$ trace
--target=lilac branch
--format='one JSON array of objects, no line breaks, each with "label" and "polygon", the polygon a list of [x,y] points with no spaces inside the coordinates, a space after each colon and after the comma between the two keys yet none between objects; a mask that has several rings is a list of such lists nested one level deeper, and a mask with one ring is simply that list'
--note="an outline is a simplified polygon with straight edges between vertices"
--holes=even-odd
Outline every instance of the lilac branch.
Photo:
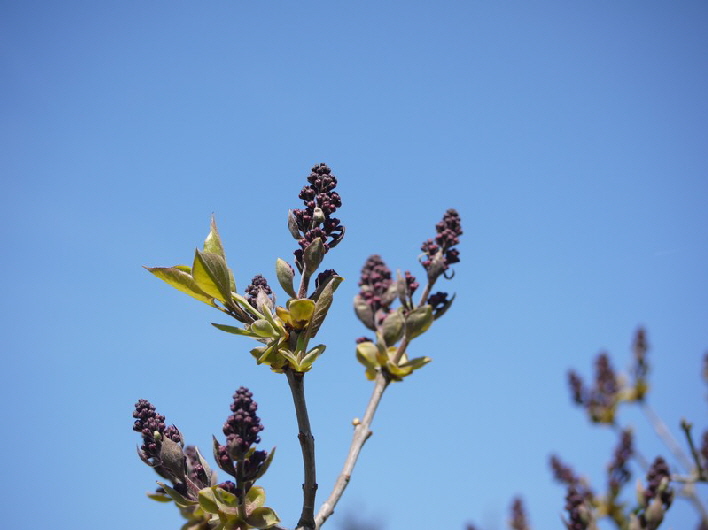
[{"label": "lilac branch", "polygon": [[350,448],[342,470],[335,483],[333,490],[328,498],[321,506],[315,520],[317,529],[334,513],[335,507],[345,490],[351,478],[352,473],[364,444],[371,435],[370,427],[376,411],[384,392],[390,383],[389,379],[380,371],[376,376],[374,389],[361,422],[356,426]]},{"label": "lilac branch", "polygon": [[314,440],[311,430],[304,392],[304,374],[288,368],[285,371],[294,401],[298,426],[298,436],[303,456],[304,477],[303,490],[303,505],[301,515],[297,525],[297,529],[310,530],[315,530],[314,509],[315,498],[317,489]]}]

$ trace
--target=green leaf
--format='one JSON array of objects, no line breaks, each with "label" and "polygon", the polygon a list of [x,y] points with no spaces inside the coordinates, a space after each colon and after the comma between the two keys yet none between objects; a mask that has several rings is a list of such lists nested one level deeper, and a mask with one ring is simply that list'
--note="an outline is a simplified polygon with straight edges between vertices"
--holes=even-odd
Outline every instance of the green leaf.
[{"label": "green leaf", "polygon": [[303,358],[299,363],[300,367],[300,371],[304,372],[309,370],[318,357],[325,351],[326,345],[319,345],[312,348]]},{"label": "green leaf", "polygon": [[247,518],[247,523],[259,529],[268,529],[279,523],[280,519],[272,508],[266,507],[259,507],[252,511]]},{"label": "green leaf", "polygon": [[426,356],[424,357],[418,357],[406,362],[399,365],[401,368],[405,368],[410,367],[414,370],[418,369],[425,365],[429,363],[432,359]]},{"label": "green leaf", "polygon": [[257,334],[249,330],[247,330],[233,326],[226,325],[217,323],[212,323],[213,326],[220,330],[230,333],[238,335],[245,336],[252,338],[261,338]]},{"label": "green leaf", "polygon": [[294,276],[294,271],[288,263],[279,257],[276,262],[276,275],[282,289],[292,298],[296,298],[293,282]]},{"label": "green leaf", "polygon": [[219,513],[219,507],[217,503],[214,491],[210,488],[205,488],[200,490],[198,495],[199,503],[200,507],[204,510],[209,513],[215,514]]},{"label": "green leaf", "polygon": [[383,339],[386,344],[390,346],[396,344],[400,339],[403,336],[405,320],[403,316],[399,311],[388,315],[383,321],[381,330]]},{"label": "green leaf", "polygon": [[211,253],[219,255],[225,260],[225,254],[223,246],[216,224],[214,216],[212,215],[210,223],[210,231],[204,242],[203,250],[207,253]]},{"label": "green leaf", "polygon": [[288,210],[288,228],[293,238],[297,240],[301,239],[302,236],[297,226],[297,221],[295,216],[293,210]]},{"label": "green leaf", "polygon": [[326,251],[323,243],[321,239],[317,236],[310,245],[305,248],[303,252],[303,257],[305,268],[305,274],[309,277],[316,271],[324,258]]},{"label": "green leaf", "polygon": [[287,302],[287,307],[290,317],[291,324],[295,330],[302,330],[310,321],[315,311],[315,302],[309,299],[294,299]]},{"label": "green leaf", "polygon": [[190,507],[196,505],[197,503],[184,497],[178,492],[170,486],[164,483],[158,481],[157,483],[164,489],[166,493],[170,496],[177,506],[184,508]]},{"label": "green leaf", "polygon": [[251,331],[260,337],[267,338],[272,338],[277,336],[276,332],[274,328],[271,323],[264,319],[261,319],[254,322],[249,326],[249,330]]},{"label": "green leaf", "polygon": [[406,334],[409,340],[419,336],[430,328],[434,319],[431,307],[427,305],[416,308],[406,318],[405,324],[406,330]]},{"label": "green leaf", "polygon": [[149,498],[156,501],[165,503],[168,502],[172,502],[172,500],[169,496],[164,493],[160,492],[153,492],[147,494],[148,498]]},{"label": "green leaf", "polygon": [[370,330],[375,331],[374,313],[371,307],[361,296],[357,294],[354,299],[354,308],[358,319]]},{"label": "green leaf", "polygon": [[188,273],[176,267],[165,268],[161,267],[153,267],[155,268],[144,267],[152,274],[179,290],[188,294],[194,298],[215,307],[214,298],[201,289],[192,276]]},{"label": "green leaf", "polygon": [[246,508],[248,513],[255,509],[264,506],[265,502],[265,491],[262,487],[258,486],[252,486],[246,495]]},{"label": "green leaf", "polygon": [[231,301],[231,280],[228,268],[223,257],[217,254],[202,252],[195,248],[195,257],[192,269],[192,275],[198,286],[205,292],[214,298],[222,302],[226,303]]},{"label": "green leaf", "polygon": [[334,276],[328,283],[327,285],[320,295],[315,305],[314,312],[307,332],[310,339],[316,335],[325,319],[333,300],[333,294],[344,279],[342,276]]}]

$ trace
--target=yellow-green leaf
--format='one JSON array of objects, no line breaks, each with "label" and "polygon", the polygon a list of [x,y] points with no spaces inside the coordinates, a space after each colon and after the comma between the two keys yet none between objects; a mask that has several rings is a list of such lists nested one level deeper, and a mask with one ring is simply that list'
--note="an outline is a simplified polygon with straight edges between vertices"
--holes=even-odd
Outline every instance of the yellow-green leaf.
[{"label": "yellow-green leaf", "polygon": [[215,307],[214,298],[202,289],[200,287],[191,275],[177,267],[171,267],[167,268],[161,267],[153,267],[155,268],[144,267],[152,274],[179,290],[188,294],[194,298]]},{"label": "yellow-green leaf", "polygon": [[216,224],[214,216],[212,214],[210,225],[210,231],[207,237],[204,242],[203,250],[207,253],[213,253],[221,256],[225,261],[225,253]]},{"label": "yellow-green leaf", "polygon": [[196,248],[194,263],[192,269],[192,276],[201,290],[218,300],[225,303],[231,301],[231,281],[227,265],[223,257],[213,253],[201,252]]}]

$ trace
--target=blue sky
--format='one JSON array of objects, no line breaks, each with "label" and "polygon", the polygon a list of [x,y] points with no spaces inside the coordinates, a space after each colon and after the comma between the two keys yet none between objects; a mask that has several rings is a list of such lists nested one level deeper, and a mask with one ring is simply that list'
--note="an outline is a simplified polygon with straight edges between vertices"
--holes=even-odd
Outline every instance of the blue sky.
[{"label": "blue sky", "polygon": [[[391,530],[414,528],[460,529],[469,520],[488,530],[503,529],[512,496],[523,495],[534,528],[560,528],[564,491],[549,478],[547,455],[557,452],[600,487],[616,441],[612,431],[591,426],[569,402],[565,374],[572,366],[589,378],[594,355],[606,348],[619,370],[629,367],[631,338],[638,325],[647,327],[652,367],[650,403],[677,434],[680,417],[694,421],[699,435],[708,425],[699,359],[708,346],[708,67],[708,5],[704,2],[479,2],[165,2],[24,2],[0,3],[0,163],[3,179],[0,231],[4,250],[1,395],[3,400],[4,506],[6,527],[95,528],[179,528],[177,511],[145,499],[155,477],[136,457],[131,412],[137,398],[147,398],[194,443],[208,449],[212,433],[219,435],[235,387],[251,386],[264,422],[263,445],[279,447],[274,464],[263,481],[270,503],[291,528],[299,515],[301,464],[292,404],[285,380],[252,361],[248,340],[218,332],[208,323],[223,320],[220,314],[153,279],[142,267],[190,262],[214,212],[240,289],[258,272],[273,280],[275,258],[291,259],[294,246],[285,221],[313,164],[326,161],[338,178],[346,236],[325,262],[346,278],[320,336],[329,347],[305,381],[317,447],[320,502],[329,493],[349,445],[352,417],[361,416],[371,388],[354,356],[354,339],[365,333],[350,309],[360,268],[370,253],[381,253],[390,267],[421,273],[416,255],[447,207],[459,209],[464,230],[455,277],[445,288],[458,296],[450,312],[412,346],[411,354],[432,356],[434,362],[387,392],[352,482],[329,526],[336,528],[349,514]],[[623,409],[620,423],[635,426],[642,454],[669,456],[639,413]],[[687,504],[678,501],[667,516],[672,528],[692,528],[697,517]]]}]

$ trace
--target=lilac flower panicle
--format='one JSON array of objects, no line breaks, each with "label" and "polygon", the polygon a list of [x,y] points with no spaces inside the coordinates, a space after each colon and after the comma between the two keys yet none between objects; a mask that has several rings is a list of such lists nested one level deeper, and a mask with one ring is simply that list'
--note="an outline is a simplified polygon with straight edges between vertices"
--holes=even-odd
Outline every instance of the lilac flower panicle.
[{"label": "lilac flower panicle", "polygon": [[361,271],[360,279],[358,284],[360,288],[359,295],[370,307],[374,313],[381,310],[387,313],[393,298],[388,296],[393,281],[391,277],[391,271],[383,261],[380,255],[374,254],[367,259]]},{"label": "lilac flower panicle", "polygon": [[608,486],[611,491],[617,492],[624,485],[628,483],[631,478],[631,472],[628,466],[630,460],[634,453],[632,432],[629,429],[622,432],[619,443],[615,449],[613,459],[608,466]]},{"label": "lilac flower panicle", "polygon": [[573,400],[576,405],[584,405],[585,401],[585,390],[583,384],[582,378],[573,370],[569,370],[568,375],[568,383],[570,388],[571,394]]},{"label": "lilac flower panicle", "polygon": [[259,291],[263,291],[267,296],[272,298],[273,293],[268,283],[266,278],[259,274],[259,275],[254,276],[250,283],[245,290],[246,294],[246,298],[251,306],[255,309],[257,309],[257,298]]},{"label": "lilac flower panicle", "polygon": [[429,239],[423,242],[421,246],[421,250],[425,256],[421,262],[424,268],[428,271],[429,283],[433,283],[440,275],[444,274],[451,264],[460,262],[459,251],[454,247],[460,243],[460,237],[463,233],[461,226],[460,217],[458,213],[455,209],[448,209],[445,213],[442,220],[436,224],[436,234],[435,239]]},{"label": "lilac flower panicle", "polygon": [[591,518],[592,517],[586,501],[586,497],[573,486],[569,484],[566,499],[566,508],[568,515],[566,522],[566,528],[569,530],[586,530],[590,528]]},{"label": "lilac flower panicle", "polygon": [[227,438],[227,444],[232,455],[245,455],[251,446],[260,442],[259,432],[265,429],[256,413],[258,407],[256,402],[252,400],[253,394],[245,387],[241,387],[233,394],[233,402],[230,407],[233,414],[228,417],[223,427],[223,431]]},{"label": "lilac flower panicle", "polygon": [[167,427],[165,424],[165,417],[157,413],[155,408],[148,400],[140,399],[135,405],[133,416],[136,420],[134,423],[133,430],[141,433],[143,441],[140,451],[143,460],[154,465],[159,463],[161,445],[164,438],[168,438],[177,443],[182,443],[181,432],[173,425]]},{"label": "lilac flower panicle", "polygon": [[345,229],[338,218],[332,216],[338,208],[342,206],[341,198],[337,192],[333,191],[337,184],[337,179],[326,164],[322,163],[313,167],[311,173],[307,178],[309,184],[303,187],[299,195],[304,204],[305,209],[296,209],[292,211],[299,238],[299,249],[295,251],[296,263],[301,270],[304,265],[304,256],[303,251],[312,244],[315,239],[320,239],[326,252],[338,244],[344,236]]},{"label": "lilac flower panicle", "polygon": [[511,510],[511,518],[510,525],[513,530],[529,530],[529,526],[522,499],[518,497],[513,500]]},{"label": "lilac flower panicle", "polygon": [[667,483],[671,477],[668,465],[662,457],[658,455],[655,459],[647,473],[647,486],[645,490],[645,496],[647,505],[653,498],[659,498],[664,506],[667,508],[670,506],[673,499],[673,492],[671,488],[662,486],[662,483]]}]

